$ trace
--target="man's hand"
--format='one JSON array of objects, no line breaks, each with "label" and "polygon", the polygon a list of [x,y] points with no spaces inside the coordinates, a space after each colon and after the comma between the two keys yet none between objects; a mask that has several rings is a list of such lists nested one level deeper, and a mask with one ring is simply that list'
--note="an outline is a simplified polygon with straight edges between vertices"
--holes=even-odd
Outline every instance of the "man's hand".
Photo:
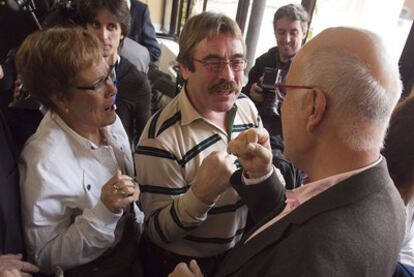
[{"label": "man's hand", "polygon": [[257,83],[254,83],[250,88],[249,94],[250,98],[256,102],[262,102],[264,101],[264,97],[263,90]]},{"label": "man's hand", "polygon": [[0,255],[0,275],[1,277],[6,276],[31,276],[30,273],[35,273],[39,271],[38,267],[28,262],[24,261],[22,261],[22,255],[20,254],[15,255],[9,254],[7,255]]},{"label": "man's hand", "polygon": [[172,272],[167,276],[170,277],[204,277],[196,261],[195,260],[191,260],[188,267],[186,263],[181,263],[177,265],[173,272]]},{"label": "man's hand", "polygon": [[272,156],[268,132],[264,128],[258,129],[253,128],[243,132],[236,138],[231,141],[228,146],[228,151],[238,157],[240,162],[249,178],[259,178],[264,176],[272,170]]},{"label": "man's hand", "polygon": [[137,183],[133,181],[131,177],[124,175],[118,170],[118,172],[102,187],[101,194],[101,201],[111,212],[115,213],[119,213],[131,203],[138,200],[140,191]]},{"label": "man's hand", "polygon": [[204,159],[198,171],[191,188],[195,196],[201,201],[207,204],[213,204],[218,198],[230,185],[229,181],[232,174],[236,169],[235,162],[235,157],[225,152],[213,152]]}]

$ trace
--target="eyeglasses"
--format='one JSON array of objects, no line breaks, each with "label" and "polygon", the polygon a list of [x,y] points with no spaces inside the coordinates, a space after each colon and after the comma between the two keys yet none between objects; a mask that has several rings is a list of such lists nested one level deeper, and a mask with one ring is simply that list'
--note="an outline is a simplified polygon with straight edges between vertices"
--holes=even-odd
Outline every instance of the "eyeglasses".
[{"label": "eyeglasses", "polygon": [[283,101],[286,94],[286,89],[311,89],[315,88],[313,86],[297,85],[292,85],[281,83],[275,83],[274,86],[276,89],[276,95],[280,103],[281,102]]},{"label": "eyeglasses", "polygon": [[192,60],[200,63],[208,70],[212,72],[219,73],[223,71],[224,67],[228,64],[229,64],[233,71],[237,72],[241,71],[245,69],[247,65],[247,60],[243,58],[235,59],[227,61],[218,59],[201,60],[195,59],[193,58]]},{"label": "eyeglasses", "polygon": [[107,76],[99,80],[94,84],[90,86],[75,86],[76,89],[82,90],[86,90],[99,91],[104,88],[105,85],[113,85],[113,81],[111,75],[111,71],[110,69]]},{"label": "eyeglasses", "polygon": [[312,86],[298,85],[292,85],[281,83],[275,83],[274,86],[280,91],[285,93],[286,91],[286,89],[313,89],[313,87]]}]

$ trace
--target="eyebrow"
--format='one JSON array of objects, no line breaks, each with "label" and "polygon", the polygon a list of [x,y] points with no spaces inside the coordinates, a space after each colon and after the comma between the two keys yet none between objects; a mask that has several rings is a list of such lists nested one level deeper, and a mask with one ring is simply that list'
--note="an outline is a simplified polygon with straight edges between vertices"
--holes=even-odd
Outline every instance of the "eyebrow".
[{"label": "eyebrow", "polygon": [[[215,59],[219,59],[223,60],[225,59],[221,56],[217,54],[210,54],[201,59],[204,60]],[[230,59],[240,58],[244,58],[244,55],[239,53],[240,54],[236,54],[230,57]]]}]

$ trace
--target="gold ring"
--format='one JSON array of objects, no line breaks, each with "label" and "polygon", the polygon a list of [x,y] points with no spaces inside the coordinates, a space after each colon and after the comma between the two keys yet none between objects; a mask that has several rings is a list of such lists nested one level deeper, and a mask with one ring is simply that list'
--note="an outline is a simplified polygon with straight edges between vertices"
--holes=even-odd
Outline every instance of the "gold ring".
[{"label": "gold ring", "polygon": [[120,190],[120,187],[116,184],[118,183],[114,183],[113,186],[114,189],[116,190]]}]

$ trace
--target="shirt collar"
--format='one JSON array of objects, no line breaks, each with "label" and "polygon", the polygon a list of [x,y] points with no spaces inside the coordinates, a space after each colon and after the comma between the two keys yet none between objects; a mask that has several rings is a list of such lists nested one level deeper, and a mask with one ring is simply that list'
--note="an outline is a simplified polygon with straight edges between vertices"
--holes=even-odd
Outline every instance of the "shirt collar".
[{"label": "shirt collar", "polygon": [[[100,147],[89,140],[85,138],[80,135],[67,125],[65,121],[56,113],[49,111],[50,115],[50,116],[63,130],[65,132],[74,139],[78,142],[84,147],[88,149],[97,149]],[[105,139],[107,143],[107,145],[109,140],[108,135],[108,133],[106,129],[106,127],[102,128],[102,134],[106,135]]]},{"label": "shirt collar", "polygon": [[368,165],[364,167],[334,175],[317,181],[306,184],[303,186],[286,192],[287,202],[293,201],[297,201],[301,204],[333,186],[351,177],[377,165],[383,160],[381,155],[375,162]]},{"label": "shirt collar", "polygon": [[[190,124],[197,119],[201,119],[211,123],[208,119],[205,118],[195,109],[188,96],[188,92],[186,91],[185,86],[181,91],[178,96],[179,106],[181,113],[181,124],[184,126]],[[228,116],[226,124],[228,130],[223,130],[230,134],[237,111],[237,99],[232,108],[227,112]]]}]

